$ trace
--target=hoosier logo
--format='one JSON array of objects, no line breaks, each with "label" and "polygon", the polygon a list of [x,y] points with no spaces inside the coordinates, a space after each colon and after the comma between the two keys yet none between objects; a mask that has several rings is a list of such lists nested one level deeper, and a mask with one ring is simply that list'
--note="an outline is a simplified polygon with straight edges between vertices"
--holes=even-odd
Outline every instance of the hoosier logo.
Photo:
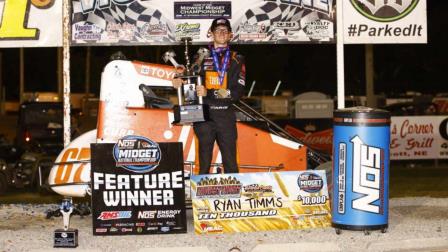
[{"label": "hoosier logo", "polygon": [[419,0],[351,0],[352,5],[354,6],[356,10],[364,16],[372,20],[382,22],[390,22],[398,20],[406,16],[413,11],[418,4]]}]

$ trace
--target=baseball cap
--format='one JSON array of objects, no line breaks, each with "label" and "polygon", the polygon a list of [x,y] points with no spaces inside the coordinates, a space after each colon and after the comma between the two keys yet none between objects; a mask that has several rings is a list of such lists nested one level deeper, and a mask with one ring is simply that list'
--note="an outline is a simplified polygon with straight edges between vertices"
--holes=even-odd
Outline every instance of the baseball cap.
[{"label": "baseball cap", "polygon": [[212,21],[212,23],[210,29],[213,33],[218,26],[225,26],[227,27],[229,31],[233,31],[232,30],[229,20],[225,18],[217,18]]}]

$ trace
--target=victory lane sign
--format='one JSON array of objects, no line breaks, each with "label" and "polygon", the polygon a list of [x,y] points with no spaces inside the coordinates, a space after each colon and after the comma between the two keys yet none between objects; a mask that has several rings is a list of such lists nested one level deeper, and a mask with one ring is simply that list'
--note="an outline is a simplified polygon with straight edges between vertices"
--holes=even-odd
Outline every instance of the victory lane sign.
[{"label": "victory lane sign", "polygon": [[182,143],[157,143],[140,136],[125,136],[116,143],[98,144],[91,144],[92,158],[92,167],[91,171],[92,185],[92,203],[93,235],[161,234],[166,233],[186,233],[186,225],[185,192],[184,180]]}]

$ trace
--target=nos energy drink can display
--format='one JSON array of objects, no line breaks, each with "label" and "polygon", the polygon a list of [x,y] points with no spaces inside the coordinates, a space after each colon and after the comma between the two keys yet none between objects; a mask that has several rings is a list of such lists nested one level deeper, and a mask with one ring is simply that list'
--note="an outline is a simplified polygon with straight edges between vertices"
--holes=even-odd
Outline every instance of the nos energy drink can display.
[{"label": "nos energy drink can display", "polygon": [[390,121],[390,112],[363,107],[355,107],[334,111],[333,165],[333,191],[332,224],[338,234],[341,229],[350,230],[380,230],[386,232],[388,224],[389,165]]}]

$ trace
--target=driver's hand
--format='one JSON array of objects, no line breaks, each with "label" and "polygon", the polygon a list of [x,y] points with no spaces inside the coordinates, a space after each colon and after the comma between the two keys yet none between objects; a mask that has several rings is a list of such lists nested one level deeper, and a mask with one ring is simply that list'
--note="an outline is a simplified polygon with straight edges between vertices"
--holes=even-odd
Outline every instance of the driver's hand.
[{"label": "driver's hand", "polygon": [[206,96],[207,94],[207,92],[205,86],[201,85],[197,85],[196,87],[197,95],[200,96]]},{"label": "driver's hand", "polygon": [[172,81],[173,87],[177,89],[178,88],[182,86],[180,85],[182,85],[184,81],[182,79],[178,78],[174,78]]}]

